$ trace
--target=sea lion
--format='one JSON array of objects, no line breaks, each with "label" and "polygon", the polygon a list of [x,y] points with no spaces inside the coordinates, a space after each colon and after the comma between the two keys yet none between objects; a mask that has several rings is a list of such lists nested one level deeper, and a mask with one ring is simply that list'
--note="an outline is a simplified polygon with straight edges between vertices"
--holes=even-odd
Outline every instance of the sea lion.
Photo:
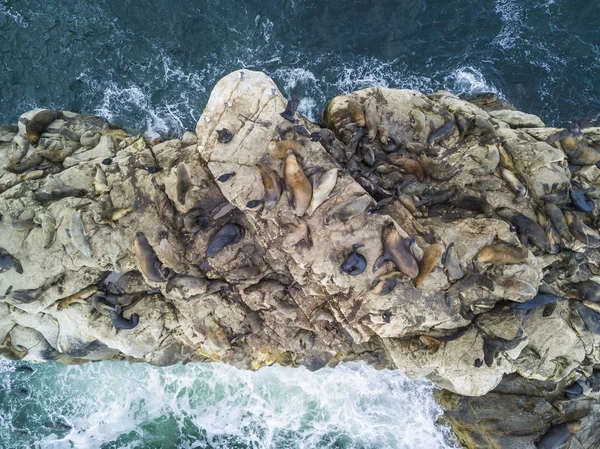
[{"label": "sea lion", "polygon": [[371,293],[382,296],[386,295],[390,293],[394,290],[397,285],[398,280],[405,274],[399,271],[393,271],[391,272],[380,276],[373,280],[369,288]]},{"label": "sea lion", "polygon": [[357,249],[364,247],[364,244],[354,244],[352,247],[352,251],[346,256],[342,264],[340,269],[340,273],[347,273],[348,275],[355,276],[362,274],[365,271],[367,263],[365,257],[357,252]]},{"label": "sea lion", "polygon": [[430,121],[430,126],[431,132],[427,140],[428,146],[433,146],[437,144],[444,139],[451,133],[454,128],[454,122],[451,118],[444,123],[444,124],[437,128],[435,128],[433,121]]},{"label": "sea lion", "polygon": [[420,342],[428,349],[429,354],[435,354],[439,349],[441,345],[440,341],[432,337],[424,335],[419,336],[419,338]]},{"label": "sea lion", "polygon": [[77,303],[81,303],[95,294],[99,292],[99,286],[95,285],[90,285],[79,291],[57,301],[57,307],[58,311],[63,310],[73,304]]},{"label": "sea lion", "polygon": [[409,158],[403,157],[393,154],[389,154],[387,157],[387,161],[391,164],[399,167],[403,169],[408,173],[415,174],[419,182],[424,182],[424,171],[421,165],[418,161]]},{"label": "sea lion", "polygon": [[89,130],[83,133],[79,138],[80,139],[75,139],[78,134],[69,129],[65,127],[61,130],[61,135],[68,135],[71,140],[78,140],[80,144],[87,148],[92,148],[96,147],[99,143],[101,139],[101,134],[93,131]]},{"label": "sea lion", "polygon": [[224,329],[215,319],[212,313],[205,317],[204,322],[204,328],[207,339],[214,347],[220,350],[226,350],[231,349],[231,344],[227,335]]},{"label": "sea lion", "polygon": [[419,201],[414,204],[418,207],[424,206],[428,206],[429,207],[441,204],[444,204],[448,202],[455,196],[456,192],[456,188],[451,187],[441,191],[436,191],[427,195],[421,196]]},{"label": "sea lion", "polygon": [[189,299],[195,296],[205,294],[208,286],[208,280],[199,278],[195,276],[185,275],[175,275],[169,279],[166,288],[166,293],[169,294],[174,291],[183,299]]},{"label": "sea lion", "polygon": [[350,117],[351,122],[356,123],[360,127],[365,127],[365,115],[362,107],[359,102],[354,99],[350,98],[347,106]]},{"label": "sea lion", "polygon": [[265,192],[265,210],[268,211],[275,207],[281,195],[281,185],[279,177],[274,170],[261,164],[255,164],[259,171]]},{"label": "sea lion", "polygon": [[23,359],[28,353],[28,349],[21,345],[13,345],[12,339],[8,333],[2,345],[0,345],[0,356],[8,360],[15,361]]},{"label": "sea lion", "polygon": [[377,132],[377,128],[380,123],[380,117],[375,99],[371,97],[366,100],[364,104],[365,116],[365,124],[368,131],[367,137],[370,142],[374,142]]},{"label": "sea lion", "polygon": [[512,264],[516,264],[524,262],[528,258],[529,252],[524,246],[501,243],[496,243],[494,244],[487,245],[480,250],[476,257],[477,261],[481,263],[489,263],[495,265]]},{"label": "sea lion", "polygon": [[571,302],[572,306],[576,309],[578,313],[588,330],[593,334],[600,335],[600,313],[595,311],[589,307],[578,301]]},{"label": "sea lion", "polygon": [[40,143],[36,152],[37,156],[38,155],[49,161],[56,163],[62,163],[65,159],[73,154],[79,147],[76,143],[70,142],[57,147],[45,149],[38,148],[42,146]]},{"label": "sea lion", "polygon": [[355,154],[359,144],[365,134],[364,128],[359,128],[353,135],[350,141],[345,149],[345,157],[349,159]]},{"label": "sea lion", "polygon": [[388,129],[385,125],[381,124],[377,126],[377,135],[379,135],[379,140],[383,146],[388,144],[390,138]]},{"label": "sea lion", "polygon": [[426,129],[426,120],[425,116],[421,110],[415,108],[410,111],[411,120],[410,124],[413,129],[413,139],[418,141],[422,139],[425,135]]},{"label": "sea lion", "polygon": [[26,138],[32,145],[37,146],[41,137],[41,136],[52,122],[65,116],[62,111],[56,110],[43,109],[33,115],[30,119],[24,118],[20,118],[19,121],[25,125]]},{"label": "sea lion", "polygon": [[29,170],[33,169],[43,162],[44,158],[37,152],[24,159],[19,161],[11,159],[5,168],[9,171],[16,174],[21,174]]},{"label": "sea lion", "polygon": [[493,145],[487,145],[487,154],[485,158],[481,158],[474,155],[470,155],[471,158],[481,165],[479,168],[470,170],[471,174],[478,176],[489,175],[495,171],[500,162],[500,154],[497,146]]},{"label": "sea lion", "polygon": [[24,272],[21,264],[18,259],[13,256],[7,251],[3,248],[0,248],[0,273],[4,273],[10,270],[10,269],[14,269],[17,273],[22,274]]},{"label": "sea lion", "polygon": [[580,139],[572,137],[568,137],[560,141],[561,147],[568,158],[570,165],[594,165],[600,162],[600,151],[587,143],[585,139]]},{"label": "sea lion", "polygon": [[167,281],[170,273],[168,269],[164,268],[161,262],[156,255],[153,249],[143,233],[138,231],[134,240],[133,249],[138,265],[138,267],[142,274],[150,281],[160,283]]},{"label": "sea lion", "polygon": [[423,154],[417,156],[417,160],[418,160],[424,172],[428,177],[437,181],[446,181],[450,179],[455,176],[459,172],[459,168],[450,166],[448,167],[444,167],[434,162],[430,158]]},{"label": "sea lion", "polygon": [[526,247],[529,243],[543,251],[550,253],[552,250],[548,237],[544,229],[536,222],[515,210],[507,207],[501,207],[496,209],[496,213],[502,218],[510,223],[514,229],[518,232],[521,243]]},{"label": "sea lion", "polygon": [[538,293],[535,297],[531,299],[524,302],[519,302],[509,301],[508,304],[511,309],[517,311],[525,311],[532,310],[539,307],[543,307],[549,304],[555,303],[563,297],[557,295],[549,293]]},{"label": "sea lion", "polygon": [[502,178],[508,183],[510,189],[517,195],[514,200],[516,202],[521,202],[526,198],[527,194],[527,189],[518,179],[514,173],[506,169],[502,168],[500,170]]},{"label": "sea lion", "polygon": [[519,301],[533,298],[537,292],[537,288],[530,283],[526,281],[512,277],[498,276],[492,276],[491,278],[494,283],[494,291],[496,295],[508,300]]},{"label": "sea lion", "polygon": [[496,132],[495,128],[488,119],[481,115],[476,114],[474,117],[474,124],[479,134],[483,140],[489,140],[491,138],[496,136]]},{"label": "sea lion", "polygon": [[116,227],[116,222],[118,221],[133,211],[133,208],[115,208],[113,207],[105,209],[99,214],[94,217],[94,221],[99,224],[106,224],[112,227]]},{"label": "sea lion", "polygon": [[484,360],[487,366],[491,367],[494,361],[501,351],[511,350],[514,349],[528,337],[522,335],[522,330],[520,330],[517,338],[510,340],[498,337],[492,338],[483,338],[483,344]]},{"label": "sea lion", "polygon": [[488,202],[484,195],[483,197],[469,195],[462,195],[458,197],[451,200],[452,207],[457,207],[463,209],[484,214],[486,218],[491,218],[493,215],[494,209],[492,205]]},{"label": "sea lion", "polygon": [[135,313],[131,315],[129,319],[124,318],[120,306],[115,306],[115,309],[113,311],[109,311],[110,318],[112,323],[115,328],[117,335],[120,330],[129,330],[135,328],[139,323],[139,315]]},{"label": "sea lion", "polygon": [[418,276],[414,279],[414,283],[415,287],[419,287],[423,282],[428,275],[435,267],[439,261],[444,251],[444,245],[440,243],[436,243],[428,247],[425,251],[423,257],[419,263],[419,267]]},{"label": "sea lion", "polygon": [[271,140],[268,145],[268,151],[270,155],[276,158],[281,159],[285,158],[288,152],[293,150],[294,154],[301,155],[302,151],[299,151],[303,146],[300,141],[292,140],[283,140],[279,141],[275,140]]},{"label": "sea lion", "polygon": [[42,214],[41,221],[42,229],[44,237],[44,248],[47,249],[51,247],[55,240],[56,236],[57,226],[56,221],[54,217],[50,212],[47,211]]},{"label": "sea lion", "polygon": [[[399,150],[401,145],[402,145],[402,140],[398,137],[394,135],[389,135],[388,137],[389,142],[385,145],[381,146],[381,149],[386,153],[393,153]],[[389,130],[388,133],[389,134]]]},{"label": "sea lion", "polygon": [[570,242],[573,238],[569,230],[569,226],[567,220],[566,220],[562,211],[557,205],[549,201],[545,201],[544,207],[546,214],[562,238]]},{"label": "sea lion", "polygon": [[86,233],[80,211],[76,210],[72,215],[70,220],[69,227],[67,231],[68,236],[69,236],[74,247],[82,253],[85,257],[90,258],[92,257],[92,250],[89,243],[89,234]]},{"label": "sea lion", "polygon": [[59,182],[52,186],[45,186],[35,191],[35,195],[38,200],[43,201],[56,201],[64,198],[71,197],[82,197],[87,194],[86,190],[70,187]]},{"label": "sea lion", "polygon": [[96,173],[94,179],[94,187],[96,192],[100,195],[110,192],[111,188],[108,186],[106,176],[104,171],[98,163],[96,166]]},{"label": "sea lion", "polygon": [[337,206],[325,217],[324,222],[325,226],[329,226],[333,220],[338,220],[344,222],[361,214],[369,207],[373,200],[369,195],[362,195]]},{"label": "sea lion", "polygon": [[592,229],[583,223],[575,213],[570,211],[564,211],[564,216],[567,222],[571,234],[579,241],[586,244],[589,248],[595,248],[600,247],[600,235]]},{"label": "sea lion", "polygon": [[589,280],[573,283],[563,285],[562,288],[566,295],[568,297],[572,299],[591,301],[593,302],[600,303],[600,285],[593,281]]},{"label": "sea lion", "polygon": [[221,228],[217,232],[211,239],[206,250],[206,257],[211,258],[227,246],[234,244],[245,238],[245,229],[240,225],[232,223],[228,223]]},{"label": "sea lion", "polygon": [[392,261],[398,270],[414,279],[419,275],[419,267],[415,258],[410,250],[410,246],[412,242],[413,238],[403,238],[392,222],[383,228],[382,233],[382,237],[383,255],[378,258],[373,267],[373,273],[381,268],[386,261]]},{"label": "sea lion", "polygon": [[110,317],[110,312],[114,312],[114,306],[106,300],[104,294],[99,292],[93,295],[91,301],[92,305],[97,312],[101,315],[105,316]]},{"label": "sea lion", "polygon": [[329,199],[329,197],[337,182],[338,170],[334,168],[325,172],[316,183],[313,183],[313,191],[311,201],[306,213],[309,218],[319,206]]},{"label": "sea lion", "polygon": [[488,277],[476,272],[469,272],[467,275],[450,286],[446,291],[446,298],[454,297],[464,292],[480,287],[491,292],[494,292],[494,282]]},{"label": "sea lion", "polygon": [[463,139],[470,133],[473,122],[471,120],[467,120],[463,115],[458,112],[460,111],[454,111],[454,119],[456,123],[459,132],[459,136]]},{"label": "sea lion", "polygon": [[176,224],[178,215],[172,200],[169,197],[166,192],[164,185],[159,185],[155,177],[152,177],[152,183],[154,187],[154,195],[153,200],[157,209],[158,215],[166,226],[172,229],[176,229],[177,228]]},{"label": "sea lion", "polygon": [[572,421],[570,422],[561,424],[550,427],[535,443],[537,449],[557,449],[567,443],[571,438],[573,434],[581,428],[581,421]]},{"label": "sea lion", "polygon": [[36,301],[40,299],[44,293],[45,289],[44,287],[34,289],[22,290],[14,290],[11,285],[7,290],[4,295],[0,295],[0,299],[6,299],[10,300],[13,304],[16,302],[26,304]]},{"label": "sea lion", "polygon": [[515,170],[514,162],[510,153],[506,149],[504,140],[497,148],[499,152],[500,162],[501,167],[507,170],[514,172]]},{"label": "sea lion", "polygon": [[583,381],[576,381],[571,384],[563,389],[563,393],[567,399],[575,399],[582,396],[584,392],[583,386],[582,385]]},{"label": "sea lion", "polygon": [[292,98],[288,100],[285,110],[280,115],[285,119],[293,123],[298,122],[294,117],[300,102],[299,98],[296,96],[292,96]]},{"label": "sea lion", "polygon": [[312,242],[310,236],[310,231],[308,226],[305,221],[301,221],[298,225],[293,224],[287,225],[284,229],[284,234],[285,236],[282,243],[283,243],[284,247],[291,247],[303,242],[303,246],[306,248],[310,248],[312,246]]},{"label": "sea lion", "polygon": [[310,204],[312,197],[312,185],[305,175],[293,152],[292,151],[288,151],[285,161],[284,170],[284,177],[286,184],[292,192],[294,205],[294,214],[298,216],[303,216]]},{"label": "sea lion", "polygon": [[181,162],[177,168],[177,181],[176,185],[177,199],[180,204],[185,205],[186,195],[191,187],[190,172],[185,162]]},{"label": "sea lion", "polygon": [[324,321],[328,322],[333,323],[336,321],[334,316],[333,315],[330,311],[325,309],[319,308],[314,311],[311,317],[311,323],[315,323],[319,321]]},{"label": "sea lion", "polygon": [[569,194],[571,199],[571,203],[579,210],[583,212],[593,212],[595,208],[595,201],[592,199],[587,197],[587,192],[584,190],[570,189]]},{"label": "sea lion", "polygon": [[464,272],[460,264],[460,261],[457,254],[455,246],[453,241],[448,247],[446,251],[442,257],[442,262],[444,266],[444,271],[450,282],[460,279],[464,276]]}]

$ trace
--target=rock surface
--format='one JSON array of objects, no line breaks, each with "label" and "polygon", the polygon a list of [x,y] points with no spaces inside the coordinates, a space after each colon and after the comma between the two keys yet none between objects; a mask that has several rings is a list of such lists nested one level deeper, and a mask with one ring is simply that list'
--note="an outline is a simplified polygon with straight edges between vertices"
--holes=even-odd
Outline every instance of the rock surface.
[{"label": "rock surface", "polygon": [[[150,142],[111,125],[101,118],[66,112],[47,126],[36,148],[27,138],[27,120],[39,120],[41,109],[24,114],[18,128],[0,127],[0,245],[4,251],[0,256],[0,340],[5,358],[72,363],[122,358],[161,365],[218,360],[249,370],[275,363],[316,368],[359,359],[378,368],[398,368],[413,376],[425,376],[444,389],[439,398],[455,430],[468,447],[530,447],[551,425],[582,418],[584,427],[574,435],[584,448],[598,442],[592,417],[598,415],[598,394],[593,387],[600,365],[600,315],[594,287],[598,274],[597,167],[571,161],[594,160],[600,140],[600,130],[566,131],[543,128],[543,122],[493,97],[462,99],[444,91],[426,96],[416,91],[372,88],[331,99],[322,116],[323,129],[293,113],[294,123],[281,116],[287,103],[271,79],[259,72],[237,71],[223,78],[215,87],[194,134],[186,133],[181,140]],[[578,381],[586,386],[580,398],[566,401],[561,389]],[[528,300],[541,301],[539,293],[556,295],[555,306],[532,308]],[[586,299],[571,284],[588,280]],[[489,260],[503,254],[498,245],[516,260]],[[500,401],[507,420],[494,419]]]}]

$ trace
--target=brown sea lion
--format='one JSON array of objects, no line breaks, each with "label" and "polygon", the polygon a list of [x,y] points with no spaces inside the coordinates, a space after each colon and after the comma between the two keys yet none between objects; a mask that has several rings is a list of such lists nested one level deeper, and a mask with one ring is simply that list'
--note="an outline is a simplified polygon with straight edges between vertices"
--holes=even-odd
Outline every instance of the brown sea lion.
[{"label": "brown sea lion", "polygon": [[179,204],[185,205],[186,194],[191,187],[190,172],[185,162],[181,162],[177,168],[177,181],[176,185],[177,197]]},{"label": "brown sea lion", "polygon": [[361,127],[365,127],[365,115],[362,107],[359,102],[351,98],[349,98],[347,107],[350,115],[351,122],[356,123]]},{"label": "brown sea lion", "polygon": [[440,243],[436,243],[428,247],[425,251],[423,257],[419,263],[419,269],[418,276],[415,278],[414,283],[415,287],[419,287],[423,282],[428,275],[435,267],[439,261],[444,251],[444,245]]},{"label": "brown sea lion", "polygon": [[436,163],[424,154],[420,154],[417,158],[425,174],[430,178],[439,181],[446,181],[450,179],[455,176],[459,172],[459,168],[450,166],[448,167],[444,167]]},{"label": "brown sea lion", "polygon": [[298,216],[303,216],[310,204],[312,197],[312,185],[304,173],[302,168],[298,162],[294,153],[291,150],[287,152],[284,168],[284,177],[286,184],[293,194],[294,210],[294,214]]},{"label": "brown sea lion", "polygon": [[382,233],[383,255],[378,258],[373,267],[373,272],[377,271],[387,261],[392,261],[398,270],[414,279],[419,275],[419,266],[414,256],[410,250],[410,246],[412,242],[413,238],[403,238],[392,222],[383,228]]},{"label": "brown sea lion", "polygon": [[394,271],[378,277],[371,282],[370,291],[371,293],[382,296],[386,295],[392,292],[395,288],[399,279],[405,275],[399,271]]},{"label": "brown sea lion", "polygon": [[432,337],[424,335],[421,335],[419,338],[420,342],[428,349],[429,354],[435,354],[439,349],[441,345],[440,341]]},{"label": "brown sea lion", "polygon": [[62,111],[44,109],[34,114],[31,119],[21,118],[18,120],[26,125],[26,135],[27,139],[32,145],[37,146],[41,137],[41,136],[52,122],[63,117],[64,115]]},{"label": "brown sea lion", "polygon": [[143,275],[150,281],[160,283],[167,281],[170,273],[168,269],[164,268],[161,262],[156,255],[145,236],[142,232],[137,232],[135,237],[133,246],[134,254],[138,263],[138,266]]},{"label": "brown sea lion", "polygon": [[265,166],[262,164],[256,164],[256,166],[259,170],[265,191],[265,205],[264,209],[267,211],[273,209],[279,200],[281,193],[281,186],[280,179],[276,172],[270,168]]},{"label": "brown sea lion", "polygon": [[579,241],[586,244],[588,247],[595,248],[600,247],[600,238],[596,232],[584,224],[574,212],[569,211],[565,211],[564,215],[568,224],[571,234]]},{"label": "brown sea lion", "polygon": [[518,245],[514,245],[503,243],[496,243],[483,247],[476,256],[478,262],[485,263],[489,263],[494,265],[513,264],[522,263],[528,258],[529,252],[525,247]]},{"label": "brown sea lion", "polygon": [[377,134],[377,128],[380,123],[380,116],[377,107],[376,102],[374,98],[371,97],[366,100],[364,104],[365,114],[365,124],[368,131],[367,135],[370,142],[374,141]]},{"label": "brown sea lion", "polygon": [[276,158],[282,159],[286,157],[288,151],[292,151],[296,154],[300,155],[299,149],[303,147],[300,141],[292,140],[285,140],[279,141],[275,140],[271,140],[268,145],[268,150],[270,155]]},{"label": "brown sea lion", "polygon": [[387,161],[391,164],[401,168],[410,173],[415,174],[419,182],[423,182],[424,178],[424,171],[422,167],[419,162],[413,159],[408,158],[399,156],[395,154],[389,154],[387,157]]},{"label": "brown sea lion", "polygon": [[309,218],[319,206],[329,199],[329,197],[337,182],[338,174],[338,170],[334,168],[324,173],[317,181],[313,182],[313,189],[312,198],[309,207],[305,213]]}]

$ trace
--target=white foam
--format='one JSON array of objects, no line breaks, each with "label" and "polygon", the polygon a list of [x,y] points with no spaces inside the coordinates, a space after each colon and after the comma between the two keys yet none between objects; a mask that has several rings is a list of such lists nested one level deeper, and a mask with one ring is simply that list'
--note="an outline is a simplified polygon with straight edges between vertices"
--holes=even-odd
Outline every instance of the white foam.
[{"label": "white foam", "polygon": [[29,24],[19,12],[8,6],[9,1],[2,1],[0,4],[0,14],[5,15],[9,17],[20,27],[25,28],[29,26]]},{"label": "white foam", "polygon": [[482,72],[478,69],[472,66],[463,66],[455,70],[444,79],[444,88],[456,94],[493,92],[502,97],[500,90],[494,85],[486,80]]},{"label": "white foam", "polygon": [[[159,422],[170,420],[169,435],[175,431],[183,443],[180,447],[209,447],[223,449],[233,446],[260,449],[301,448],[309,449],[337,447],[391,449],[450,448],[448,429],[435,423],[442,413],[432,397],[432,385],[425,381],[411,381],[401,372],[388,370],[378,371],[363,364],[341,364],[336,369],[326,368],[313,373],[301,368],[268,367],[257,372],[243,371],[221,364],[201,364],[160,368],[137,364],[103,362],[76,367],[65,367],[49,364],[39,365],[29,384],[33,396],[29,400],[42,410],[33,418],[39,422],[61,419],[74,427],[63,438],[55,434],[37,438],[35,445],[42,449],[73,447],[96,448],[119,439],[119,447],[144,448],[154,437],[159,439],[165,435],[153,435],[151,428],[160,433]],[[7,449],[19,448],[18,436],[7,433],[7,423],[17,410],[17,403],[0,424],[0,438],[9,435]],[[0,410],[8,408],[5,403]]]},{"label": "white foam", "polygon": [[523,7],[518,0],[496,0],[495,5],[495,10],[500,16],[502,27],[499,33],[492,42],[504,49],[511,49],[515,47],[522,34],[524,25],[523,21],[525,13]]}]

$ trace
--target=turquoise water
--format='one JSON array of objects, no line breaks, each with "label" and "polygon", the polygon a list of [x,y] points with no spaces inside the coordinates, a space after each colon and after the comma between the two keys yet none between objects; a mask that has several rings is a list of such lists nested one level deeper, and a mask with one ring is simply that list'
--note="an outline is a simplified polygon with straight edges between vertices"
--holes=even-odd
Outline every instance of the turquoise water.
[{"label": "turquoise water", "polygon": [[0,376],[3,380],[0,392],[0,439],[2,448],[165,448],[263,449],[362,448],[385,449],[408,448],[449,448],[448,429],[435,423],[442,413],[432,398],[432,385],[425,381],[411,381],[400,372],[375,370],[363,364],[342,364],[336,368],[310,372],[303,368],[268,367],[256,372],[241,371],[223,364],[202,364],[161,368],[121,362],[101,362],[73,368],[52,363],[32,365],[34,372],[14,371],[20,363],[0,362]]}]

